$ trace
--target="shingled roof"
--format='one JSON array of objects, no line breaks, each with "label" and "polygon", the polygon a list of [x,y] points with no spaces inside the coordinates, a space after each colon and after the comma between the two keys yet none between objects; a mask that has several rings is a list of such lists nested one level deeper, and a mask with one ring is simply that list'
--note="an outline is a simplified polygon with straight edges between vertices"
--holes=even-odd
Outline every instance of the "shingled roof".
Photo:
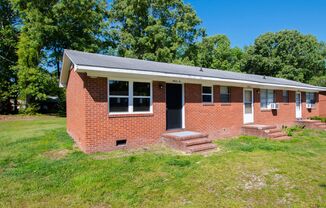
[{"label": "shingled roof", "polygon": [[273,85],[294,87],[301,89],[320,91],[326,91],[326,88],[311,85],[285,79],[266,76],[242,73],[213,69],[182,65],[165,63],[143,60],[104,55],[100,54],[89,53],[71,50],[65,50],[64,55],[62,71],[60,79],[60,84],[64,86],[66,84],[68,77],[68,73],[70,65],[67,62],[74,64],[74,69],[78,71],[78,69],[88,69],[91,71],[97,70],[98,71],[108,71],[108,69],[114,70],[124,70],[124,73],[136,73],[158,75],[178,77],[186,77],[193,78],[198,77],[203,80],[207,79],[212,80],[216,79],[241,82],[241,81],[259,84]]}]

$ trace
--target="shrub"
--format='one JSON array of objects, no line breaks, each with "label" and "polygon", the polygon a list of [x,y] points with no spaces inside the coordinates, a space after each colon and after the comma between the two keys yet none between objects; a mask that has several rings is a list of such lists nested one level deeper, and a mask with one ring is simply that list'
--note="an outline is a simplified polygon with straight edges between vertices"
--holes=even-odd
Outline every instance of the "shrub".
[{"label": "shrub", "polygon": [[325,117],[316,116],[309,118],[313,120],[318,120],[322,122],[326,122],[326,118]]},{"label": "shrub", "polygon": [[302,126],[297,125],[290,127],[286,127],[285,130],[288,136],[293,136],[293,133],[297,131],[301,130],[305,127]]}]

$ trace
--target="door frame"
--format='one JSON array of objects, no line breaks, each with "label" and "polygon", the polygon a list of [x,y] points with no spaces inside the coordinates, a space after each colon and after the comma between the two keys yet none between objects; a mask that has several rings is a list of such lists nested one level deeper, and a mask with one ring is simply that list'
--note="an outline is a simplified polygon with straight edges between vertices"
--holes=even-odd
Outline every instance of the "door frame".
[{"label": "door frame", "polygon": [[[242,103],[243,107],[243,123],[245,124],[254,123],[254,90],[251,88],[243,88],[243,99]],[[251,91],[252,93],[251,102],[252,100],[252,122],[246,122],[245,119],[245,91]]]},{"label": "door frame", "polygon": [[[302,117],[302,93],[297,91],[296,93],[295,91],[295,115],[296,119],[301,119]],[[299,98],[300,104],[300,117],[297,117],[297,102],[296,104],[297,96],[296,98],[297,94],[301,95],[300,96],[300,100]]]},{"label": "door frame", "polygon": [[[181,119],[181,128],[184,129],[185,129],[185,96],[184,83],[170,82],[165,82],[165,104],[166,106],[167,98],[167,93],[166,88],[167,90],[166,85],[169,84],[180,84],[182,89],[181,92],[182,90],[181,100],[182,100]],[[166,107],[165,114],[167,111],[167,105]],[[166,130],[168,130],[167,127],[166,125]],[[167,120],[167,118],[164,119]]]}]

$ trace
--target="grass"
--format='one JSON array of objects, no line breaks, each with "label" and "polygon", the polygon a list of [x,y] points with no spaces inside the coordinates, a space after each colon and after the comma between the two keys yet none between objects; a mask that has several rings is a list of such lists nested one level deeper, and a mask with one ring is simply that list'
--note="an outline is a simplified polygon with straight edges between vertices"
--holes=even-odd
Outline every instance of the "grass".
[{"label": "grass", "polygon": [[301,130],[293,133],[293,140],[287,141],[275,141],[252,137],[244,137],[217,141],[219,151],[206,157],[199,155],[183,155],[160,145],[154,146],[146,150],[128,151],[118,151],[107,153],[100,153],[89,155],[84,154],[74,147],[73,143],[65,131],[65,118],[48,118],[26,121],[6,121],[0,122],[0,207],[144,207],[326,207],[326,132],[306,130]]}]

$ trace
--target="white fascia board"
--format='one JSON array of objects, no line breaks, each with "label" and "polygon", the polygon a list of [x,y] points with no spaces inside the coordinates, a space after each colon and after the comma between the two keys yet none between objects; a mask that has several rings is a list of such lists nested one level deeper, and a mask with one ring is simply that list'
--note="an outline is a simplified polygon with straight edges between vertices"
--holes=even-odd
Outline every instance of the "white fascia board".
[{"label": "white fascia board", "polygon": [[153,76],[157,76],[173,78],[178,78],[190,80],[197,80],[208,81],[219,82],[230,83],[231,87],[233,85],[231,84],[252,85],[257,86],[262,88],[264,87],[286,89],[302,90],[315,92],[322,91],[324,91],[320,88],[316,87],[317,88],[304,87],[289,85],[274,84],[249,81],[242,80],[224,79],[222,78],[208,77],[189,75],[177,74],[157,72],[147,71],[136,70],[126,69],[113,68],[97,67],[92,66],[76,65],[75,63],[75,71],[82,72],[86,72],[86,73],[91,71],[96,72],[116,73],[127,74],[142,75]]},{"label": "white fascia board", "polygon": [[[63,61],[62,68],[60,75],[59,87],[66,87],[67,82],[69,74],[69,71],[72,63],[75,67],[76,64],[73,61],[69,56],[67,53],[64,53],[63,57]],[[74,70],[76,70],[75,68]]]}]

